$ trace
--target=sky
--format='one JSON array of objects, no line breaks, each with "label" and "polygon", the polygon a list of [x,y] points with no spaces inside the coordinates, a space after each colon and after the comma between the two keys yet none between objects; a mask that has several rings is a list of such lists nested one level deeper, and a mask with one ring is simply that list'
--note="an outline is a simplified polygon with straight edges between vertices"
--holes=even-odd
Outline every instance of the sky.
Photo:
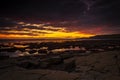
[{"label": "sky", "polygon": [[120,34],[120,0],[8,0],[1,0],[0,3],[0,38],[37,38],[41,39],[48,38],[85,38],[97,35],[112,34]]}]

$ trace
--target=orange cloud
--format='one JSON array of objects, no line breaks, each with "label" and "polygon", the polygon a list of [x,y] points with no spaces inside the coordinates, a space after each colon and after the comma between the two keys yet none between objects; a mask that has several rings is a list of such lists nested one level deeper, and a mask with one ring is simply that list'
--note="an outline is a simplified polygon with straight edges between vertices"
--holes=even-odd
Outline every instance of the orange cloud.
[{"label": "orange cloud", "polygon": [[33,24],[21,22],[17,23],[22,26],[18,26],[22,29],[18,30],[20,29],[8,30],[7,31],[5,30],[1,31],[0,34],[0,38],[87,38],[95,35],[91,34],[85,33],[82,33],[78,31],[68,31],[66,28],[62,27],[47,26],[46,26],[43,24]]}]

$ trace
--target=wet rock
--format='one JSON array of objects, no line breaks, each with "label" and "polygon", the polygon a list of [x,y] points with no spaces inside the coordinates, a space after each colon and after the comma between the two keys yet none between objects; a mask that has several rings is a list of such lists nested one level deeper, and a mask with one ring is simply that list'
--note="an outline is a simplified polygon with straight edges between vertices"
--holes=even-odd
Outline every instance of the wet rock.
[{"label": "wet rock", "polygon": [[63,59],[59,56],[54,56],[56,57],[52,57],[48,59],[48,62],[51,64],[55,64],[55,65],[63,63]]},{"label": "wet rock", "polygon": [[73,57],[72,55],[68,54],[62,54],[59,56],[63,59],[67,59]]},{"label": "wet rock", "polygon": [[75,70],[75,72],[81,72],[82,73],[87,72],[93,68],[90,66],[77,66]]},{"label": "wet rock", "polygon": [[32,54],[36,52],[36,50],[30,50],[29,53]]},{"label": "wet rock", "polygon": [[50,66],[54,65],[58,65],[62,63],[63,63],[63,59],[61,57],[57,56],[53,57],[52,57],[45,59],[39,61],[39,65],[37,65],[37,68],[50,68]]},{"label": "wet rock", "polygon": [[10,57],[8,56],[1,56],[0,54],[0,60],[8,59]]},{"label": "wet rock", "polygon": [[42,50],[38,50],[38,53],[47,53],[47,52],[46,48],[44,51],[44,49]]},{"label": "wet rock", "polygon": [[38,80],[78,80],[76,79],[80,76],[77,74],[73,73],[69,73],[62,71],[52,71],[51,73],[45,76]]},{"label": "wet rock", "polygon": [[17,65],[24,68],[29,69],[35,69],[38,64],[34,62],[28,61],[24,61],[17,64]]},{"label": "wet rock", "polygon": [[64,70],[69,72],[74,71],[76,67],[75,60],[74,58],[72,58],[64,60]]},{"label": "wet rock", "polygon": [[37,68],[41,68],[45,69],[49,67],[50,67],[50,63],[48,62],[42,62],[42,60],[39,64],[38,66],[37,64]]}]

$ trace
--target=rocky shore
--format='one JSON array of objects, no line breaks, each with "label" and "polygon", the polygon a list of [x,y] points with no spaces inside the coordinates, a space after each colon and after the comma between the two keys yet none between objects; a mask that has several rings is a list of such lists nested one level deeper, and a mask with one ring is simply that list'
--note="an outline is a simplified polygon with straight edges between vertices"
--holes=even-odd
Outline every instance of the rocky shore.
[{"label": "rocky shore", "polygon": [[82,56],[71,56],[71,58],[68,54],[66,58],[64,54],[64,58],[62,55],[62,59],[60,56],[54,56],[50,58],[41,59],[34,57],[24,58],[11,58],[4,60],[0,60],[0,80],[120,80],[120,51],[118,50],[114,50],[116,51],[108,51],[96,53],[91,54]]}]

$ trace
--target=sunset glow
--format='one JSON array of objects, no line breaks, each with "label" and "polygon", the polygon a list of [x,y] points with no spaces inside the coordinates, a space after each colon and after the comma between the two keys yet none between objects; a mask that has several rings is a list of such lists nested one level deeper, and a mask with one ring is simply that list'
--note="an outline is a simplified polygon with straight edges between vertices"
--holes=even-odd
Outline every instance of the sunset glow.
[{"label": "sunset glow", "polygon": [[[0,34],[0,38],[12,38],[10,39],[15,38],[35,38],[42,39],[44,38],[49,39],[53,38],[51,39],[55,39],[59,38],[62,39],[67,38],[65,39],[69,38],[67,39],[82,38],[88,38],[92,36],[94,36],[94,34],[83,33],[78,31],[70,31],[67,29],[63,27],[57,27],[49,26],[45,26],[45,24],[30,24],[22,22],[19,22],[17,26],[13,27],[13,29],[9,30],[2,30]],[[20,31],[19,29],[20,27]]]},{"label": "sunset glow", "polygon": [[120,2],[119,0],[72,0],[32,0],[27,1],[23,0],[23,1],[20,0],[20,2],[16,0],[17,1],[8,1],[4,3],[1,2],[0,17],[0,38],[4,39],[12,38],[16,39],[20,38],[25,39],[31,38],[36,39],[57,39],[55,38],[59,39],[60,38],[65,39],[84,38],[88,38],[92,36],[100,35],[119,34],[120,34],[120,15],[119,17],[120,11],[119,12],[120,8],[119,6]]}]

